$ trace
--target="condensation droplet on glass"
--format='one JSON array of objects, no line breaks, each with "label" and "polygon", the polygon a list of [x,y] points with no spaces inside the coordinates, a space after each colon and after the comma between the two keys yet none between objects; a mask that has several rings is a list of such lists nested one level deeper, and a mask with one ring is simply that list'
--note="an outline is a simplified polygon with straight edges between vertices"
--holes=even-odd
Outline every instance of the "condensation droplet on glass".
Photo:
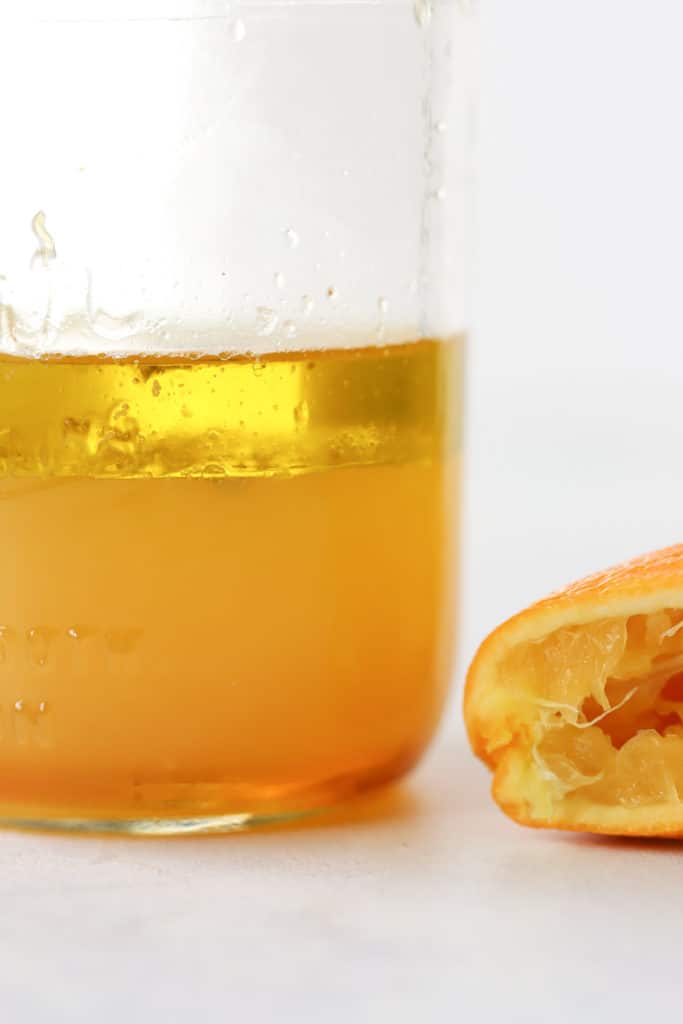
[{"label": "condensation droplet on glass", "polygon": [[31,223],[32,230],[39,244],[31,262],[33,268],[39,261],[44,267],[56,258],[56,246],[53,238],[46,226],[46,215],[44,211],[40,210],[34,216]]},{"label": "condensation droplet on glass", "polygon": [[297,327],[294,321],[288,320],[283,323],[283,334],[286,339],[291,340],[295,338],[297,334]]},{"label": "condensation droplet on glass", "polygon": [[281,272],[276,272],[274,276],[274,283],[276,287],[280,289],[284,288],[285,284],[285,275]]},{"label": "condensation droplet on glass", "polygon": [[327,289],[327,296],[332,302],[336,302],[338,298],[338,293],[337,289],[333,286],[329,286]]},{"label": "condensation droplet on glass", "polygon": [[40,628],[31,628],[27,633],[29,660],[32,664],[41,667],[45,665],[48,659],[49,647],[49,636],[47,630]]},{"label": "condensation droplet on glass", "polygon": [[79,639],[80,635],[76,627],[72,627],[67,630],[67,636],[73,639]]},{"label": "condensation droplet on glass", "polygon": [[444,187],[440,187],[436,189],[434,194],[436,199],[439,201],[441,201],[446,198],[447,192]]},{"label": "condensation droplet on glass", "polygon": [[269,307],[259,306],[256,310],[256,326],[257,334],[263,337],[271,335],[277,326],[279,317],[276,311]]},{"label": "condensation droplet on glass", "polygon": [[231,30],[232,37],[235,42],[239,42],[243,41],[246,35],[246,27],[244,21],[240,18],[238,18],[232,23]]},{"label": "condensation droplet on glass", "polygon": [[300,239],[298,233],[292,228],[290,227],[285,230],[285,237],[289,247],[293,249],[297,247],[299,244]]},{"label": "condensation droplet on glass", "polygon": [[22,712],[24,707],[24,703],[22,699],[18,699],[15,703],[14,705],[14,709],[18,712]]},{"label": "condensation droplet on glass", "polygon": [[444,134],[447,129],[446,123],[442,120],[438,120],[434,125],[435,131],[439,134]]},{"label": "condensation droplet on glass", "polygon": [[350,172],[348,168],[344,168],[342,172],[343,177],[348,178],[350,174]]},{"label": "condensation droplet on glass", "polygon": [[431,21],[432,13],[432,0],[414,0],[414,13],[416,21],[421,28],[426,28]]},{"label": "condensation droplet on glass", "polygon": [[158,397],[161,392],[161,386],[158,380],[154,380],[152,384],[151,390],[154,397]]},{"label": "condensation droplet on glass", "polygon": [[306,317],[310,315],[313,310],[314,306],[314,300],[308,295],[303,295],[301,301],[301,306],[302,314]]},{"label": "condensation droplet on glass", "polygon": [[41,701],[39,704],[38,712],[42,714],[46,713],[47,709],[47,704],[45,701]]},{"label": "condensation droplet on glass", "polygon": [[378,310],[378,323],[376,332],[378,340],[383,339],[386,327],[386,316],[389,306],[388,300],[384,297],[379,297],[377,302]]}]

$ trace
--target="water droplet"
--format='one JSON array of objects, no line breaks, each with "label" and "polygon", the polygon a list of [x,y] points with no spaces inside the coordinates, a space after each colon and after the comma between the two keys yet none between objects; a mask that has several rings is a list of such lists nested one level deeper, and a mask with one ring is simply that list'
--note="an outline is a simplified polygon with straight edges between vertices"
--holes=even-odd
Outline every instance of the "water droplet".
[{"label": "water droplet", "polygon": [[432,16],[432,0],[414,0],[414,13],[416,21],[421,28],[425,28],[430,24]]},{"label": "water droplet", "polygon": [[0,664],[3,664],[7,660],[8,652],[7,646],[12,634],[12,630],[8,627],[3,625],[4,626],[0,626]]},{"label": "water droplet", "polygon": [[47,704],[44,700],[39,703],[39,713],[43,714],[47,712]]},{"label": "water droplet", "polygon": [[80,635],[78,630],[76,627],[72,627],[67,630],[67,636],[73,639],[79,639]]},{"label": "water droplet", "polygon": [[309,316],[312,311],[314,307],[314,301],[309,295],[303,295],[301,301],[301,307],[302,313],[305,317]]},{"label": "water droplet", "polygon": [[348,178],[350,174],[350,172],[348,168],[344,168],[342,172],[343,177]]},{"label": "water droplet", "polygon": [[305,426],[308,424],[310,415],[309,405],[307,400],[303,399],[294,407],[294,417],[295,423],[299,426]]},{"label": "water droplet", "polygon": [[285,275],[281,272],[277,272],[274,276],[274,283],[276,287],[280,289],[284,288],[285,284]]},{"label": "water droplet", "polygon": [[295,230],[290,227],[285,230],[285,237],[290,248],[294,249],[298,246],[300,241],[299,236]]},{"label": "water droplet", "polygon": [[434,194],[436,199],[440,201],[446,198],[447,193],[445,187],[440,187],[436,189]]},{"label": "water droplet", "polygon": [[219,431],[212,429],[207,432],[207,437],[209,441],[214,442],[218,441],[220,437]]},{"label": "water droplet", "polygon": [[47,663],[49,651],[50,633],[47,629],[39,628],[33,628],[28,630],[27,635],[29,662],[35,666],[42,667]]},{"label": "water droplet", "polygon": [[17,712],[22,712],[24,709],[24,704],[23,699],[18,699],[15,703],[14,707]]},{"label": "water droplet", "polygon": [[168,342],[171,338],[171,334],[169,330],[164,330],[161,336],[163,340]]},{"label": "water droplet", "polygon": [[270,336],[277,326],[279,317],[276,311],[269,307],[259,306],[256,310],[256,328],[258,336]]},{"label": "water droplet", "polygon": [[140,313],[133,313],[127,316],[119,317],[110,316],[100,308],[89,312],[88,319],[95,334],[102,339],[109,341],[121,341],[136,333],[142,323],[143,319]]},{"label": "water droplet", "polygon": [[389,304],[388,300],[384,297],[380,297],[378,300],[378,309],[381,315],[385,316],[389,308]]},{"label": "water droplet", "polygon": [[288,320],[283,323],[283,334],[289,341],[295,338],[297,334],[297,327],[294,321]]},{"label": "water droplet", "polygon": [[444,134],[447,129],[446,123],[442,120],[438,120],[435,124],[435,131],[439,134]]},{"label": "water droplet", "polygon": [[31,223],[31,227],[39,245],[32,259],[31,266],[33,267],[38,261],[44,266],[56,258],[56,249],[54,240],[46,227],[46,214],[41,210],[34,215]]},{"label": "water droplet", "polygon": [[338,297],[338,293],[337,289],[333,286],[329,286],[327,289],[327,297],[333,302],[337,301]]},{"label": "water droplet", "polygon": [[155,380],[152,384],[151,390],[154,397],[158,397],[161,392],[161,386],[158,380]]},{"label": "water droplet", "polygon": [[239,18],[232,23],[231,30],[232,37],[235,42],[239,42],[243,41],[246,35],[246,27],[244,21]]}]

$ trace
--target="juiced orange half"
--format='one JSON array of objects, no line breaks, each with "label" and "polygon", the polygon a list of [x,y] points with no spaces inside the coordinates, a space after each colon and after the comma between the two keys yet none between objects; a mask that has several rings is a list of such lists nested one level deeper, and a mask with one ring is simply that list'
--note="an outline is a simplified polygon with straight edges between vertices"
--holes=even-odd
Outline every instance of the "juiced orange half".
[{"label": "juiced orange half", "polygon": [[526,609],[499,627],[483,642],[469,670],[465,698],[465,717],[472,747],[494,772],[493,794],[501,809],[524,825],[618,835],[683,837],[683,544],[645,556],[580,581]]}]

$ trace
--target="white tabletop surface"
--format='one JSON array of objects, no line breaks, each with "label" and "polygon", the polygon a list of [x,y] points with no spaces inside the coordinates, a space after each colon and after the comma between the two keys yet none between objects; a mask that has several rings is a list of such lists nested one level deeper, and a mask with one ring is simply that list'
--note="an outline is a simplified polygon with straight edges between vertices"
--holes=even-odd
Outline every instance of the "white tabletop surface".
[{"label": "white tabletop surface", "polygon": [[[222,837],[169,840],[84,839],[0,832],[0,991],[3,1021],[131,1021],[229,1019],[263,1022],[492,1021],[603,1021],[616,1012],[631,1021],[669,1005],[679,987],[678,924],[683,849],[676,844],[598,840],[522,830],[503,817],[489,800],[487,774],[467,751],[459,725],[459,692],[437,745],[407,784],[305,825]],[[585,383],[580,402],[553,418],[555,372],[497,378],[474,355],[470,390],[467,516],[460,675],[479,636],[505,614],[576,573],[676,537],[682,486],[668,469],[675,438],[658,444],[665,401],[675,399],[677,382],[660,372],[655,401],[641,402],[637,419],[632,416],[633,392],[643,386],[642,373],[621,372],[617,389],[608,392],[606,372]],[[653,445],[647,487],[641,486],[643,459]]]}]

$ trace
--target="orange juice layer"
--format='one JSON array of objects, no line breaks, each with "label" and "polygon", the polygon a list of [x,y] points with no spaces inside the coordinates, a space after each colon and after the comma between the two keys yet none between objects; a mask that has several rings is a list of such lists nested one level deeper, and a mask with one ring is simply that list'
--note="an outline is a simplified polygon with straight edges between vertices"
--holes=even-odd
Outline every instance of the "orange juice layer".
[{"label": "orange juice layer", "polygon": [[18,821],[208,819],[229,815],[286,813],[325,803],[403,772],[419,757],[437,722],[447,687],[453,616],[453,559],[456,516],[461,343],[423,341],[403,346],[275,355],[264,359],[159,360],[5,359],[0,365],[0,817]]}]

